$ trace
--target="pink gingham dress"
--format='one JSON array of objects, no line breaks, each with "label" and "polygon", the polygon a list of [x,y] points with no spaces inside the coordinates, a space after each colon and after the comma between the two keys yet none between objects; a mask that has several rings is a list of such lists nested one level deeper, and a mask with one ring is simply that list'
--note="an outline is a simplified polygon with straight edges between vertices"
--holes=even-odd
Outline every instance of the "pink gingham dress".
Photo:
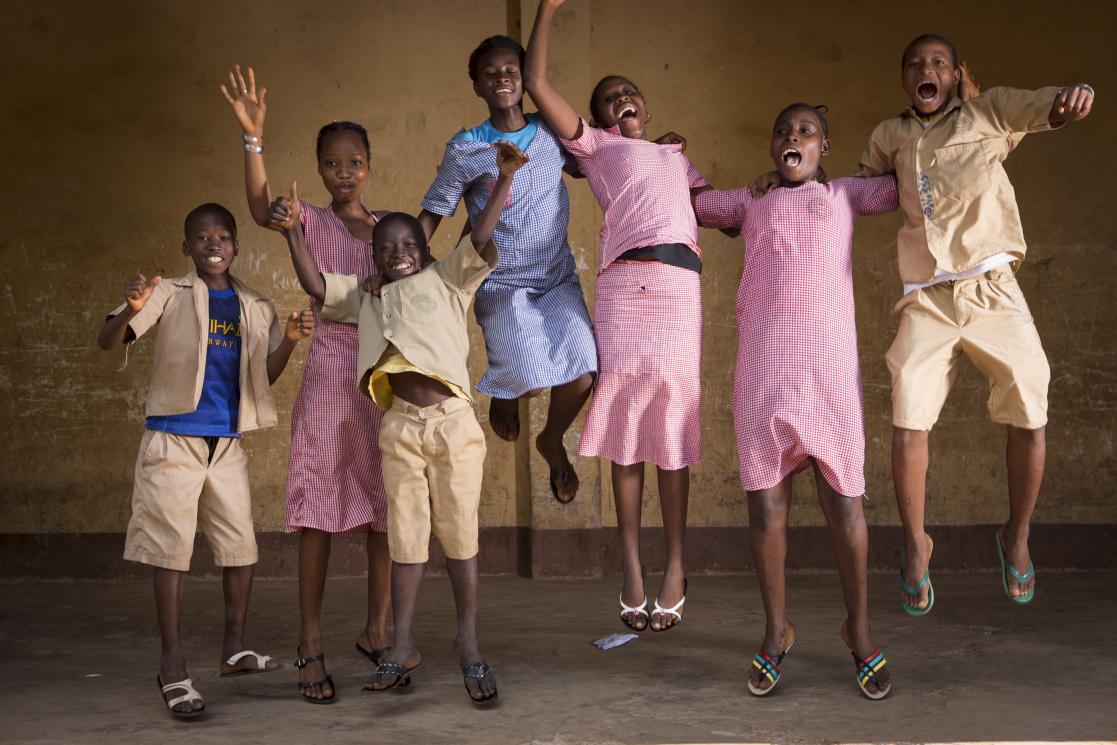
[{"label": "pink gingham dress", "polygon": [[[290,453],[287,484],[285,531],[292,532],[306,527],[336,534],[357,529],[386,530],[387,502],[381,472],[381,456],[377,442],[382,414],[367,397],[361,396],[355,385],[358,336],[356,325],[335,323],[320,317],[312,301],[316,325],[301,384],[292,412]],[[320,271],[368,277],[377,273],[369,245],[350,234],[334,211],[300,201],[300,216],[309,249]],[[372,213],[379,219],[388,213],[380,211]]]},{"label": "pink gingham dress", "polygon": [[561,142],[576,159],[605,215],[600,235],[598,273],[595,289],[594,329],[597,343],[599,373],[580,442],[579,455],[604,458],[624,466],[648,461],[665,470],[675,470],[700,462],[700,370],[702,323],[700,276],[694,271],[658,262],[616,260],[625,250],[666,243],[682,243],[700,256],[696,222],[690,199],[690,189],[709,184],[682,153],[681,147],[625,138],[616,127],[605,131],[581,122],[581,137]]},{"label": "pink gingham dress", "polygon": [[889,176],[874,178],[843,178],[827,183],[808,182],[797,188],[777,188],[755,201],[746,188],[729,191],[709,190],[697,196],[696,212],[703,227],[741,229],[745,247],[744,267],[736,302],[739,342],[732,401],[742,487],[748,491],[767,489],[808,466],[813,457],[829,485],[839,494],[854,497],[865,493],[863,405],[855,317],[851,253],[855,216],[891,212],[898,208],[895,178]]}]

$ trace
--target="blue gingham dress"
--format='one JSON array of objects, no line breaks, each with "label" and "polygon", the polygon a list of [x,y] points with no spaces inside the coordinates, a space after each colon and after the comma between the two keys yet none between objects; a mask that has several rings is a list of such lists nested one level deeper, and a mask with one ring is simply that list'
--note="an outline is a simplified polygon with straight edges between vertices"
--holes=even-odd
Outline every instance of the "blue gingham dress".
[{"label": "blue gingham dress", "polygon": [[[515,399],[532,390],[560,385],[597,370],[596,348],[590,320],[566,234],[569,215],[568,193],[562,179],[563,150],[551,130],[542,122],[526,151],[530,161],[517,172],[493,237],[500,253],[499,265],[482,284],[475,297],[476,316],[484,334],[489,366],[476,388],[494,398]],[[488,142],[454,139],[448,143],[438,173],[421,206],[432,213],[451,217],[463,195],[471,222],[479,218],[498,177],[495,151]]]}]

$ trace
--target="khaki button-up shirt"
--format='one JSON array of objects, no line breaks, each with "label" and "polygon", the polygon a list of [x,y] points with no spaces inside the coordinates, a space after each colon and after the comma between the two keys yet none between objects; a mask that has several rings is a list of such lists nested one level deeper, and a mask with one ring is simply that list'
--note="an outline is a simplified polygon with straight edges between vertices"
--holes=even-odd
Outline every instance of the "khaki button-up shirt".
[{"label": "khaki button-up shirt", "polygon": [[1026,133],[1054,129],[1048,118],[1059,88],[1050,87],[1034,91],[994,87],[965,103],[954,97],[943,115],[927,127],[911,109],[877,126],[860,161],[859,175],[896,174],[904,222],[897,239],[900,279],[906,283],[929,282],[938,268],[947,273],[962,273],[997,253],[1010,252],[1022,260],[1027,250],[1013,188],[1001,163]]},{"label": "khaki button-up shirt", "polygon": [[358,325],[357,387],[364,395],[370,396],[368,379],[390,342],[406,359],[425,374],[454,384],[470,395],[471,389],[467,365],[469,346],[466,321],[468,310],[476,290],[496,265],[498,254],[491,241],[482,252],[493,258],[491,265],[476,251],[468,234],[446,259],[434,263],[414,275],[382,285],[379,298],[363,289],[361,277],[323,273],[326,284],[325,297],[321,313],[328,320]]},{"label": "khaki button-up shirt", "polygon": [[[195,411],[201,396],[205,375],[209,319],[209,296],[206,284],[192,272],[186,276],[162,280],[139,313],[130,320],[129,327],[134,336],[126,342],[132,343],[158,323],[146,416],[176,415]],[[237,295],[240,307],[241,353],[240,357],[238,431],[243,432],[276,425],[277,416],[267,372],[267,358],[280,346],[282,335],[274,307],[271,302],[230,275],[230,282]],[[110,313],[110,317],[120,314],[126,306],[122,304]]]}]

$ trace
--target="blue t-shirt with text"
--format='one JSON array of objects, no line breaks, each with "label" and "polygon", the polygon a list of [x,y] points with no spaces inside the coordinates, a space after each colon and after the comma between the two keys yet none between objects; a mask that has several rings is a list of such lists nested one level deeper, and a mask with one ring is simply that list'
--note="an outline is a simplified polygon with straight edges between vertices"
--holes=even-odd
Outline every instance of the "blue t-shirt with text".
[{"label": "blue t-shirt with text", "polygon": [[232,288],[225,290],[209,289],[209,319],[204,380],[197,408],[191,413],[163,416],[148,416],[145,428],[181,435],[200,436],[239,437],[238,427],[241,339],[240,306],[235,292]]}]

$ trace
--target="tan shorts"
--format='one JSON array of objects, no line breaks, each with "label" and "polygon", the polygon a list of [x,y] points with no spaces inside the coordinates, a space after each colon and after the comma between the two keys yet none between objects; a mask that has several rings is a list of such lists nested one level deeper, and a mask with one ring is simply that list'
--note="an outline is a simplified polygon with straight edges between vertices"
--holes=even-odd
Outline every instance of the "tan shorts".
[{"label": "tan shorts", "polygon": [[128,527],[124,556],[128,560],[179,571],[189,570],[196,530],[200,526],[208,541],[218,566],[243,566],[257,563],[258,555],[252,520],[247,457],[238,438],[219,438],[211,461],[208,445],[202,437],[186,436],[145,429],[135,469],[132,515]]},{"label": "tan shorts", "polygon": [[930,430],[936,421],[957,373],[960,356],[965,353],[989,382],[990,392],[987,405],[992,421],[1025,429],[1038,429],[1047,423],[1047,394],[1051,371],[1028,307],[1009,264],[974,278],[935,285],[908,293],[895,306],[901,317],[897,335],[885,357],[892,377],[893,425],[901,429]]},{"label": "tan shorts", "polygon": [[478,513],[486,449],[485,438],[469,402],[459,398],[451,398],[434,406],[418,407],[397,397],[381,422],[379,443],[382,453],[382,471],[388,499],[387,531],[390,555],[395,563],[426,563],[432,529],[448,558],[460,560],[472,558],[478,551]]}]

